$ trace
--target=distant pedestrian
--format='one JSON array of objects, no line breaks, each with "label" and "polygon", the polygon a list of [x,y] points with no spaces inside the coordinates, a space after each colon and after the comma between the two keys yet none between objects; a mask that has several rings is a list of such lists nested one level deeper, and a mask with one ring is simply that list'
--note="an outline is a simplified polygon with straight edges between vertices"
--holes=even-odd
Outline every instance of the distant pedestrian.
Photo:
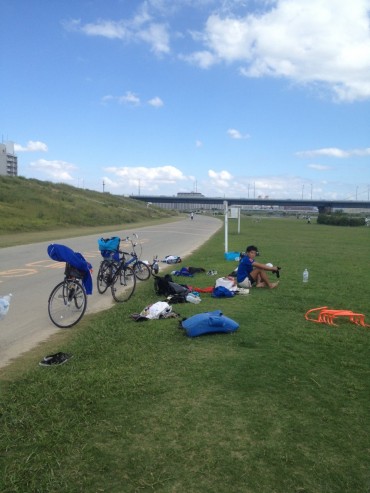
[{"label": "distant pedestrian", "polygon": [[311,219],[309,215],[307,219],[307,224],[311,224]]},{"label": "distant pedestrian", "polygon": [[194,214],[195,213],[191,212],[190,217],[191,220],[195,219],[194,218]]}]

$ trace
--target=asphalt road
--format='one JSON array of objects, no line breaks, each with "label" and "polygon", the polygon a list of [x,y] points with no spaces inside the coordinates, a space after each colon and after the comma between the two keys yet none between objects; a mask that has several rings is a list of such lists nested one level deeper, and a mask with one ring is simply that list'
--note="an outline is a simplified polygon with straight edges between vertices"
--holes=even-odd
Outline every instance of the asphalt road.
[{"label": "asphalt road", "polygon": [[[48,297],[53,287],[63,279],[64,263],[56,262],[48,258],[47,247],[52,241],[0,249],[0,296],[12,293],[10,308],[8,314],[0,322],[0,368],[61,330],[74,330],[72,329],[58,329],[49,319],[47,308]],[[188,218],[177,222],[140,228],[133,230],[129,228],[121,231],[102,231],[102,237],[116,236],[125,237],[137,233],[143,248],[142,259],[151,261],[156,253],[161,260],[167,255],[177,255],[185,258],[200,246],[223,225],[222,221],[216,218],[196,215],[192,221]],[[95,281],[101,259],[98,248],[96,235],[54,241],[81,253],[93,266],[94,291],[88,299],[86,314],[94,313],[108,308],[114,304],[110,291],[101,296],[95,288]],[[167,265],[160,262],[160,269]],[[224,249],[220,244],[220,254]]]}]

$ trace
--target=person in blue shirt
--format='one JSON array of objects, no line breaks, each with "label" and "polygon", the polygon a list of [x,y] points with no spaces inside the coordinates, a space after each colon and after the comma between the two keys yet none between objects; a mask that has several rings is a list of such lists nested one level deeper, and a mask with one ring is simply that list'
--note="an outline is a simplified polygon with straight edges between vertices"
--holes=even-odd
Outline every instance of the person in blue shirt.
[{"label": "person in blue shirt", "polygon": [[240,261],[237,271],[237,283],[239,287],[248,288],[254,285],[259,288],[266,287],[271,289],[278,287],[278,282],[272,283],[265,271],[278,272],[279,268],[275,266],[271,266],[256,262],[255,259],[258,253],[257,246],[251,245],[246,248],[246,255],[244,255]]}]

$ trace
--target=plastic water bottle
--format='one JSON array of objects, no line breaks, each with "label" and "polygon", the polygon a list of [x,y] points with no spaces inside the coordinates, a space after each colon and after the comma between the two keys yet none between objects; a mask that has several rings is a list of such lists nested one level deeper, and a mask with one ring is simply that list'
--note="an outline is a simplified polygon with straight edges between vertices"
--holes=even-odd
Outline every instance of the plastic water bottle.
[{"label": "plastic water bottle", "polygon": [[303,282],[308,282],[309,277],[309,273],[307,269],[308,268],[306,268],[303,273]]}]

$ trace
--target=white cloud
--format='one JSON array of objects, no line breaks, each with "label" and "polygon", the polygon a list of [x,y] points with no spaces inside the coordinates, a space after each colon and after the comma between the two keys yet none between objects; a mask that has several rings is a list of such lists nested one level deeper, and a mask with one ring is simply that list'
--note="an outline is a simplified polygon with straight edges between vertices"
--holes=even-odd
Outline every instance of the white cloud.
[{"label": "white cloud", "polygon": [[169,39],[168,27],[162,24],[152,24],[146,29],[142,30],[137,33],[137,38],[142,40],[146,42],[151,46],[151,50],[158,55],[162,54],[166,54],[170,52]]},{"label": "white cloud", "polygon": [[123,21],[117,21],[102,20],[95,23],[90,23],[83,25],[79,25],[79,23],[75,23],[76,29],[78,25],[80,31],[89,36],[99,36],[111,39],[115,39],[117,38],[122,40],[124,39],[128,40],[132,35],[131,31],[130,31]]},{"label": "white cloud", "polygon": [[175,167],[167,165],[169,166],[153,167],[147,167],[143,166],[133,167],[108,167],[104,168],[104,172],[111,174],[115,178],[109,177],[105,178],[110,185],[115,188],[123,188],[136,191],[139,188],[148,192],[153,192],[159,189],[160,187],[170,185],[171,187],[178,186],[178,182],[183,182],[188,180],[192,180],[195,178],[184,175],[182,171]]},{"label": "white cloud", "polygon": [[157,97],[154,97],[148,101],[148,104],[154,107],[162,107],[164,104],[161,98]]},{"label": "white cloud", "polygon": [[69,172],[78,168],[74,165],[65,161],[57,160],[53,160],[49,161],[47,160],[41,159],[30,163],[31,167],[36,170],[46,174],[56,180],[61,181],[69,181],[74,180]]},{"label": "white cloud", "polygon": [[214,54],[209,51],[202,50],[204,51],[200,51],[194,52],[188,55],[182,55],[184,54],[178,55],[180,59],[204,69],[207,69],[213,65],[218,61]]},{"label": "white cloud", "polygon": [[[227,171],[217,172],[213,170],[208,170],[209,179],[202,182],[201,192],[210,197],[222,196],[252,198],[263,197],[278,198],[282,199],[287,198],[305,198],[311,198],[311,194],[316,196],[321,196],[322,192],[321,187],[323,182],[318,182],[314,183],[310,180],[303,179],[297,176],[282,175],[268,176],[247,176],[243,175],[233,176]],[[325,187],[325,194],[331,199],[331,187],[338,191],[338,184],[329,183]]]},{"label": "white cloud", "polygon": [[283,77],[301,84],[319,84],[330,90],[335,98],[340,101],[366,100],[370,98],[370,39],[369,20],[370,0],[354,0],[347,2],[340,0],[277,0],[264,3],[270,8],[264,12],[249,14],[244,16],[213,14],[207,20],[203,34],[203,42],[205,49],[183,57],[205,69],[216,62],[237,63],[241,64],[240,73],[248,77]]},{"label": "white cloud", "polygon": [[229,172],[224,170],[219,172],[215,171],[211,169],[208,171],[208,175],[211,180],[211,185],[222,190],[224,188],[228,188],[231,186],[233,177]]},{"label": "white cloud", "polygon": [[308,165],[308,168],[319,171],[326,171],[332,169],[330,166],[322,165],[313,163]]},{"label": "white cloud", "polygon": [[[309,0],[268,0],[258,3],[258,9],[251,11],[252,4],[241,0],[230,0],[219,2],[210,0],[198,1],[185,0],[170,3],[162,0],[147,0],[141,4],[131,18],[117,20],[103,19],[83,24],[80,19],[64,22],[65,29],[82,33],[88,36],[98,36],[127,43],[146,43],[156,55],[168,55],[171,51],[170,47],[171,37],[178,39],[184,37],[184,32],[171,32],[169,22],[171,15],[185,8],[194,8],[203,13],[205,7],[217,9],[206,20],[203,32],[187,29],[196,47],[192,52],[179,54],[179,58],[205,69],[209,68],[218,63],[237,64],[241,75],[248,77],[282,77],[301,85],[311,85],[319,90],[328,90],[337,101],[353,101],[370,99],[370,37],[369,22],[370,0]],[[158,21],[154,16],[161,17]]]},{"label": "white cloud", "polygon": [[46,144],[42,142],[38,141],[34,141],[30,140],[25,147],[18,144],[14,144],[14,148],[15,152],[47,152],[48,148]]},{"label": "white cloud", "polygon": [[338,148],[321,148],[321,149],[302,151],[295,153],[300,157],[306,157],[323,156],[339,158],[346,158],[356,156],[370,156],[370,148],[358,149],[347,150],[343,150]]},{"label": "white cloud", "polygon": [[[118,104],[136,106],[141,106],[141,100],[138,95],[131,91],[126,91],[125,95],[120,96],[106,95],[102,97],[101,102],[104,105],[110,102],[117,102]],[[147,103],[150,106],[158,108],[164,106],[164,102],[160,97],[156,96],[148,100]]]},{"label": "white cloud", "polygon": [[135,94],[130,91],[127,91],[125,95],[118,97],[118,99],[119,103],[124,104],[128,104],[133,105],[135,106],[140,104],[140,98]]},{"label": "white cloud", "polygon": [[239,131],[235,129],[229,129],[228,128],[227,133],[230,137],[230,138],[238,140],[241,139],[248,139],[250,136],[247,134],[241,134],[240,131]]},{"label": "white cloud", "polygon": [[145,4],[132,19],[123,19],[118,21],[103,19],[90,23],[82,24],[80,20],[73,19],[62,23],[66,30],[79,32],[88,36],[98,36],[110,39],[117,39],[127,43],[132,42],[143,42],[149,45],[151,50],[158,55],[170,53],[170,40],[168,27],[166,24],[153,22]]}]

